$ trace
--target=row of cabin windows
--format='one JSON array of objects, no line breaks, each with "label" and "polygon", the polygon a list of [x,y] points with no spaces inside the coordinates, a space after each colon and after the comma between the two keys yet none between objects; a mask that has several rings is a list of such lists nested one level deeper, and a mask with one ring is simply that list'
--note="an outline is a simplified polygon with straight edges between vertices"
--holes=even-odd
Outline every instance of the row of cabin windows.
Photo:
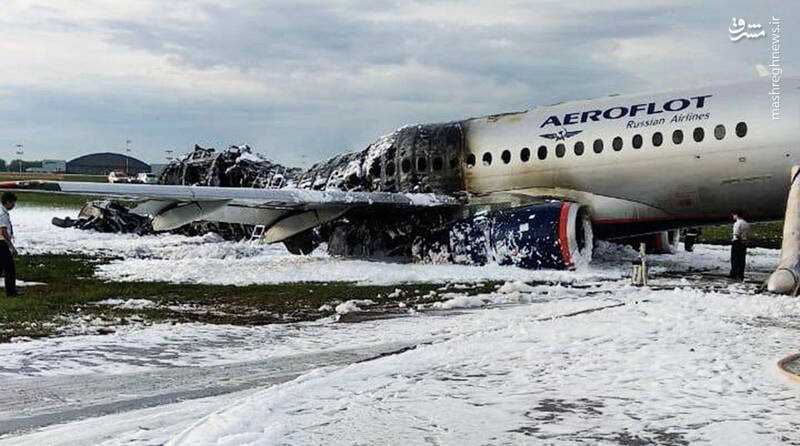
[{"label": "row of cabin windows", "polygon": [[[432,171],[442,171],[444,168],[444,158],[437,156],[433,158],[431,163]],[[417,158],[416,169],[420,172],[428,171],[428,158],[421,156]],[[400,164],[401,173],[409,173],[412,169],[412,160],[409,158],[404,158]],[[385,175],[388,177],[394,176],[396,172],[395,161],[390,161],[385,166]],[[455,156],[450,159],[449,166],[452,171],[458,168],[459,159]],[[375,171],[371,172],[373,176],[378,177],[380,174],[379,169],[375,169]]]},{"label": "row of cabin windows", "polygon": [[[696,127],[692,133],[692,137],[695,142],[702,142],[705,137],[705,130],[701,127]],[[652,146],[657,147],[662,146],[664,138],[662,132],[654,132],[651,138]],[[677,145],[684,141],[684,130],[677,129],[672,132],[672,142]],[[735,134],[742,139],[747,133],[747,126],[745,122],[739,122],[735,128]],[[726,134],[725,125],[719,124],[714,129],[714,137],[718,140],[722,140]],[[634,149],[640,149],[643,145],[643,137],[639,133],[632,137],[631,144]],[[623,139],[618,136],[612,139],[611,147],[615,151],[621,151],[623,147]],[[594,153],[601,153],[604,149],[604,143],[602,139],[596,139],[591,146]],[[555,147],[555,154],[559,159],[566,155],[566,147],[564,143],[558,143]],[[583,141],[579,141],[574,144],[573,149],[575,155],[580,156],[584,154],[585,148]],[[529,148],[525,147],[520,150],[520,160],[527,163],[530,159],[531,153]],[[548,149],[545,145],[538,147],[537,156],[539,160],[547,159]],[[511,154],[510,150],[504,150],[500,156],[504,164],[509,164],[511,160]],[[483,164],[487,166],[492,165],[492,156],[491,152],[484,152],[482,159]],[[466,160],[467,167],[474,167],[476,162],[476,155],[468,154]]]}]

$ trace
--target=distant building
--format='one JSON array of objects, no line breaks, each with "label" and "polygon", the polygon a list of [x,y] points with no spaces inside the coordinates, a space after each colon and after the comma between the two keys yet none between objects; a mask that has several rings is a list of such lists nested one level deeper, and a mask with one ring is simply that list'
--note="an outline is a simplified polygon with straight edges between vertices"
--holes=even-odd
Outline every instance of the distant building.
[{"label": "distant building", "polygon": [[62,160],[42,160],[40,167],[31,167],[24,169],[28,172],[45,173],[62,173],[66,172],[66,161]]},{"label": "distant building", "polygon": [[120,171],[125,172],[129,175],[136,175],[143,172],[147,173],[151,172],[151,166],[135,158],[121,154],[107,152],[85,155],[74,159],[66,163],[66,172],[73,174],[107,175],[113,171]]}]

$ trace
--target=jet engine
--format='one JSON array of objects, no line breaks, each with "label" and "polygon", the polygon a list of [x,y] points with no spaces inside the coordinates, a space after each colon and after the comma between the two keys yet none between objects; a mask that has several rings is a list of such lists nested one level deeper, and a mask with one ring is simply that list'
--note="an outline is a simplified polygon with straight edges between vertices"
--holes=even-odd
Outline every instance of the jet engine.
[{"label": "jet engine", "polygon": [[579,204],[560,201],[550,201],[518,208],[502,209],[479,214],[465,220],[458,221],[448,229],[446,240],[452,262],[466,264],[477,264],[496,263],[502,265],[513,265],[525,268],[538,269],[543,268],[566,269],[591,260],[592,232],[587,210]]}]

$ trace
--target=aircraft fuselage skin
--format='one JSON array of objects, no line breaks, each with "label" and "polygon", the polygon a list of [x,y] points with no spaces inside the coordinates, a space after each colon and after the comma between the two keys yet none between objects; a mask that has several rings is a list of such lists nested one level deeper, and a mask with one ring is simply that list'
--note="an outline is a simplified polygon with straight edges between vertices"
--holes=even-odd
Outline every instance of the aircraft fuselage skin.
[{"label": "aircraft fuselage skin", "polygon": [[791,165],[800,164],[800,79],[781,79],[779,119],[773,119],[771,77],[756,81],[726,86],[673,91],[666,93],[610,97],[583,101],[572,101],[522,112],[462,120],[464,140],[462,166],[463,186],[471,195],[470,203],[496,203],[512,200],[525,203],[526,197],[552,196],[576,201],[589,207],[597,236],[611,238],[727,220],[732,210],[742,208],[752,220],[778,219],[782,217],[788,190]]}]

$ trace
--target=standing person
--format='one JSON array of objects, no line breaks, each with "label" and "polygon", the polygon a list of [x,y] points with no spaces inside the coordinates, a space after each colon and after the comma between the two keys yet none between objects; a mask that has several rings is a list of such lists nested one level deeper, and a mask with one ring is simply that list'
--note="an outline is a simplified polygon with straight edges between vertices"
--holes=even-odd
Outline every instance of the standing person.
[{"label": "standing person", "polygon": [[13,227],[11,223],[9,212],[16,205],[17,197],[15,194],[8,192],[4,192],[0,197],[0,264],[5,277],[5,292],[8,297],[17,296],[15,263],[13,257],[18,254],[13,242]]},{"label": "standing person", "polygon": [[746,256],[746,245],[749,232],[749,225],[745,219],[741,210],[736,210],[731,214],[734,221],[733,228],[731,252],[731,268],[730,277],[736,280],[744,280],[744,276]]}]

